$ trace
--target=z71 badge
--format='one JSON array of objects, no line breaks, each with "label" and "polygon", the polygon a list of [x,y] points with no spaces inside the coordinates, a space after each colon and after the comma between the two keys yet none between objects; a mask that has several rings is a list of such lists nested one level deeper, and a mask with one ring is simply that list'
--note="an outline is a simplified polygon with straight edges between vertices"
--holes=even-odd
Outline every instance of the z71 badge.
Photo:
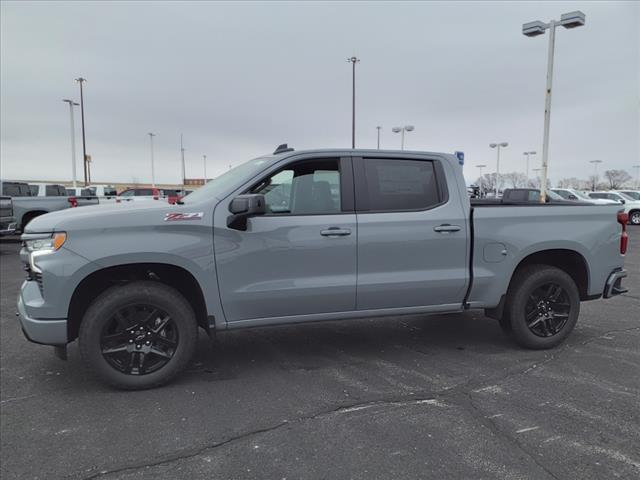
[{"label": "z71 badge", "polygon": [[201,220],[203,217],[203,212],[197,212],[185,213],[173,212],[171,213],[166,213],[165,216],[164,221],[176,221],[197,220]]}]

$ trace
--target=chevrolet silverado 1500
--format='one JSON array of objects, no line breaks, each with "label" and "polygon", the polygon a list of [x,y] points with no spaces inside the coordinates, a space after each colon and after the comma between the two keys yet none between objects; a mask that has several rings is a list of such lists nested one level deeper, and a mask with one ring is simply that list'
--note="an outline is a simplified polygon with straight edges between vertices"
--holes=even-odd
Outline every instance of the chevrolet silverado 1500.
[{"label": "chevrolet silverado 1500", "polygon": [[131,389],[154,387],[168,381],[186,365],[195,350],[198,326],[209,331],[281,324],[411,314],[428,314],[480,309],[497,320],[510,337],[525,348],[553,348],[565,340],[577,323],[581,302],[623,293],[624,255],[627,247],[626,216],[617,205],[600,206],[561,201],[546,204],[483,200],[470,204],[458,158],[449,154],[370,150],[320,150],[296,152],[283,146],[271,155],[260,157],[234,168],[173,205],[158,201],[90,207],[42,215],[28,223],[21,252],[28,274],[18,298],[18,315],[26,337],[35,342],[55,346],[60,357],[66,353],[66,345],[79,337],[81,355],[98,376],[117,387]]}]

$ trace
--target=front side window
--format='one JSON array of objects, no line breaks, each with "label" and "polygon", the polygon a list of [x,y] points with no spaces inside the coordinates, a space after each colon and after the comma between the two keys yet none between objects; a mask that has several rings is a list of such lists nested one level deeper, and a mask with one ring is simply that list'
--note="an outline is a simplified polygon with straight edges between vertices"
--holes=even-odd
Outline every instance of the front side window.
[{"label": "front side window", "polygon": [[432,161],[396,159],[364,159],[363,163],[364,175],[366,179],[366,190],[368,210],[373,211],[388,211],[421,210],[433,207],[440,203],[440,199],[434,169],[434,165]]},{"label": "front side window", "polygon": [[137,196],[153,196],[153,190],[151,189],[136,189],[134,195]]},{"label": "front side window", "polygon": [[122,197],[130,197],[134,196],[135,191],[133,190],[126,190],[119,195]]},{"label": "front side window", "polygon": [[38,196],[39,192],[39,186],[37,185],[29,185],[30,195],[31,196]]},{"label": "front side window", "polygon": [[48,196],[58,196],[60,195],[58,189],[59,188],[55,185],[46,185],[45,188],[45,195]]},{"label": "front side window", "polygon": [[339,213],[341,209],[341,197],[339,159],[322,160],[302,161],[288,166],[256,185],[250,192],[265,194],[267,212],[271,214],[290,214],[294,215]]}]

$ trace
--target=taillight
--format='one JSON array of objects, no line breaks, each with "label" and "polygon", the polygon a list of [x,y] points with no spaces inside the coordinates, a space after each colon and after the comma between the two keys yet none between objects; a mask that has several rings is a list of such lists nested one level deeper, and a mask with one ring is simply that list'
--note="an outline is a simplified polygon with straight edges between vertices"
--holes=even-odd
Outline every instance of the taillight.
[{"label": "taillight", "polygon": [[618,212],[617,217],[617,221],[622,225],[622,231],[620,243],[620,254],[625,254],[627,250],[628,242],[628,235],[626,230],[629,217],[627,213],[623,212]]},{"label": "taillight", "polygon": [[70,204],[72,208],[78,206],[77,198],[75,197],[68,197],[68,201]]}]

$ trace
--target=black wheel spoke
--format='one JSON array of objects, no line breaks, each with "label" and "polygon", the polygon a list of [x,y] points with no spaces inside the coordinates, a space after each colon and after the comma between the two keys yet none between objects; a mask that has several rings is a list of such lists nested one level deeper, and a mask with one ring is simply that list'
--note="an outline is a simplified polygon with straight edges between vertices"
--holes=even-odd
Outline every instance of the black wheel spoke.
[{"label": "black wheel spoke", "polygon": [[172,355],[154,346],[150,349],[149,353],[156,355],[163,358],[167,358],[168,359],[172,357]]},{"label": "black wheel spoke", "polygon": [[127,350],[127,346],[125,345],[118,345],[118,346],[103,348],[102,351],[103,355],[111,355],[120,353],[128,351]]},{"label": "black wheel spoke", "polygon": [[175,348],[177,344],[175,341],[165,337],[159,335],[154,339],[154,343],[158,345],[158,346],[162,346],[168,348]]},{"label": "black wheel spoke", "polygon": [[157,325],[152,326],[152,331],[157,334],[163,330],[167,325],[171,319],[172,318],[168,315],[161,319],[161,320]]}]

